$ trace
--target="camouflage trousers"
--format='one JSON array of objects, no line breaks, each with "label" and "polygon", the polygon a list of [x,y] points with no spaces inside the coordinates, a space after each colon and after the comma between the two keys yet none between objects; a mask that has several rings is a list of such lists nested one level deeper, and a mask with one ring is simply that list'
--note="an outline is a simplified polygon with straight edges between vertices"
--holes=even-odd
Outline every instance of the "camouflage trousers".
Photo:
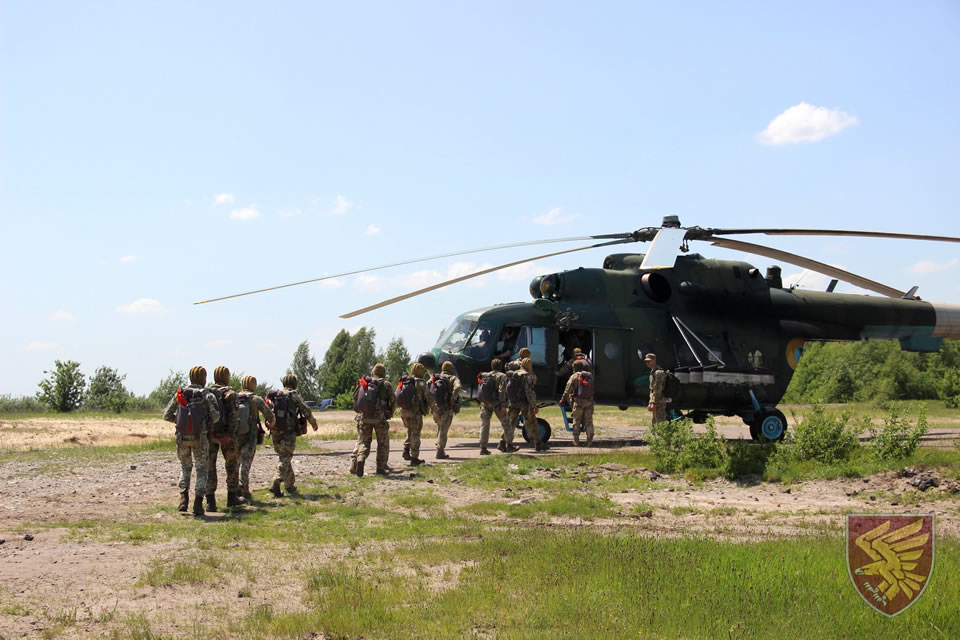
[{"label": "camouflage trousers", "polygon": [[421,435],[423,424],[423,415],[418,412],[407,415],[402,412],[401,418],[407,434],[404,444],[404,449],[409,451],[411,458],[419,458],[421,442]]},{"label": "camouflage trousers", "polygon": [[209,441],[205,435],[191,439],[185,439],[181,436],[177,436],[177,455],[181,464],[181,473],[178,487],[182,493],[189,492],[192,469],[196,466],[196,476],[195,495],[199,497],[205,494],[207,483]]},{"label": "camouflage trousers", "polygon": [[572,432],[574,440],[578,441],[581,430],[585,431],[588,444],[593,442],[594,434],[594,426],[593,422],[594,404],[591,402],[581,405],[575,401],[571,415],[572,419]]},{"label": "camouflage trousers", "polygon": [[[509,407],[508,414],[509,432],[505,432],[504,440],[508,446],[512,445],[516,429],[519,423],[519,416],[523,415],[526,430],[531,446],[540,447],[539,432],[534,407],[525,405],[520,407]],[[529,428],[531,424],[534,428]]]},{"label": "camouflage trousers", "polygon": [[481,403],[481,407],[480,418],[481,422],[480,441],[481,448],[486,448],[489,440],[490,425],[492,416],[496,415],[500,421],[504,435],[507,430],[507,416],[506,411],[502,406],[496,405],[492,405],[485,403]]},{"label": "camouflage trousers", "polygon": [[651,413],[651,426],[654,426],[659,423],[666,421],[666,407],[665,403],[654,403],[654,409]]},{"label": "camouflage trousers", "polygon": [[433,413],[433,418],[437,425],[437,435],[436,448],[438,452],[444,450],[447,443],[448,433],[453,420],[454,413],[451,409],[446,411],[436,412]]},{"label": "camouflage trousers", "polygon": [[218,451],[223,453],[227,488],[229,492],[239,492],[239,452],[236,439],[226,444],[215,442],[210,442],[209,447],[208,472],[206,487],[206,495],[214,495],[218,486],[218,476],[217,469]]},{"label": "camouflage trousers", "polygon": [[243,436],[242,446],[239,453],[240,457],[240,462],[239,479],[241,490],[249,493],[249,477],[250,471],[257,447],[257,431],[252,429],[250,434]]},{"label": "camouflage trousers", "polygon": [[292,458],[294,454],[296,443],[296,432],[292,429],[283,433],[273,432],[272,437],[273,447],[279,458],[278,466],[272,484],[273,488],[279,488],[282,482],[287,490],[295,487],[295,476],[292,465]]},{"label": "camouflage trousers", "polygon": [[376,434],[377,444],[376,464],[378,470],[386,469],[389,457],[389,423],[385,421],[371,421],[363,420],[359,427],[359,437],[355,455],[358,462],[365,462],[369,454],[374,433]]}]

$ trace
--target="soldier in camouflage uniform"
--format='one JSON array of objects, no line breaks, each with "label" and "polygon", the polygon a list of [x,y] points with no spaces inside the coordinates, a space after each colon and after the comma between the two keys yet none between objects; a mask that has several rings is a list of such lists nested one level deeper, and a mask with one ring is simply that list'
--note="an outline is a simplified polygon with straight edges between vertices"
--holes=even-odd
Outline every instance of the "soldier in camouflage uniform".
[{"label": "soldier in camouflage uniform", "polygon": [[248,501],[253,500],[249,488],[249,474],[256,451],[260,432],[260,415],[268,428],[272,427],[275,419],[273,412],[268,406],[264,399],[256,395],[257,379],[252,376],[244,376],[241,382],[241,391],[238,398],[238,404],[250,407],[246,426],[241,422],[238,426],[238,433],[240,444],[240,489],[242,497]]},{"label": "soldier in camouflage uniform", "polygon": [[357,448],[351,467],[351,472],[362,478],[364,464],[369,454],[374,433],[377,439],[376,474],[385,475],[392,470],[388,467],[389,449],[389,424],[388,420],[392,418],[396,407],[396,399],[390,388],[389,382],[385,380],[386,369],[382,363],[378,363],[372,368],[371,377],[379,383],[382,397],[377,400],[378,409],[373,416],[358,414],[360,434]]},{"label": "soldier in camouflage uniform", "polygon": [[289,494],[296,493],[295,476],[292,465],[292,457],[295,451],[298,428],[298,415],[311,424],[314,431],[318,431],[318,424],[312,413],[296,390],[298,385],[298,380],[295,374],[287,374],[280,380],[283,387],[283,393],[287,399],[287,411],[290,416],[283,419],[277,413],[271,435],[274,450],[277,454],[279,459],[277,470],[270,491],[276,498],[284,495],[281,489],[281,483]]},{"label": "soldier in camouflage uniform", "polygon": [[533,362],[528,356],[521,361],[521,369],[514,374],[522,379],[524,395],[520,403],[511,403],[508,413],[508,417],[511,427],[507,445],[509,451],[512,444],[513,433],[519,421],[519,416],[523,414],[525,430],[530,441],[536,451],[544,451],[550,447],[540,441],[539,428],[536,417],[538,410],[535,388],[537,378],[533,372]]},{"label": "soldier in camouflage uniform", "polygon": [[[572,417],[573,421],[572,432],[574,446],[580,446],[579,436],[582,428],[586,433],[586,446],[591,447],[594,436],[594,427],[593,423],[594,401],[578,397],[577,390],[586,367],[582,360],[574,360],[573,365],[573,372],[567,383],[560,402],[561,405],[572,406]],[[588,384],[593,384],[593,380],[589,380]]]},{"label": "soldier in camouflage uniform", "polygon": [[523,359],[531,357],[531,353],[530,348],[524,347],[519,350],[517,359],[514,360],[507,363],[506,367],[506,371],[520,371]]},{"label": "soldier in camouflage uniform", "polygon": [[[423,416],[429,412],[429,403],[427,398],[425,377],[426,371],[424,365],[418,362],[414,364],[411,370],[411,375],[416,379],[415,384],[417,400],[413,408],[400,408],[400,415],[407,432],[407,436],[404,443],[403,458],[410,461],[410,466],[416,466],[425,463],[419,457],[421,442],[421,433],[423,425]],[[400,382],[395,395],[400,393]]]},{"label": "soldier in camouflage uniform", "polygon": [[445,361],[442,365],[440,374],[434,374],[440,377],[445,378],[450,390],[449,404],[440,407],[433,393],[429,395],[434,420],[437,425],[436,459],[446,459],[450,456],[444,452],[449,431],[457,405],[458,400],[461,389],[461,385],[453,362]]},{"label": "soldier in camouflage uniform", "polygon": [[650,391],[649,396],[648,410],[652,412],[651,421],[651,425],[653,426],[666,420],[666,399],[664,396],[664,390],[667,372],[658,366],[655,353],[648,353],[643,360],[650,370],[649,379],[649,387]]},{"label": "soldier in camouflage uniform", "polygon": [[237,394],[229,385],[230,373],[228,367],[220,365],[214,369],[214,384],[208,386],[209,389],[217,390],[221,395],[227,434],[220,440],[212,440],[210,444],[206,500],[206,512],[217,512],[215,493],[218,486],[217,461],[219,452],[223,453],[227,487],[227,507],[241,506],[244,501],[240,494],[239,477],[239,458]]},{"label": "soldier in camouflage uniform", "polygon": [[[181,473],[179,482],[180,496],[179,511],[186,512],[188,505],[190,480],[193,467],[196,466],[195,496],[193,506],[193,515],[203,516],[203,498],[206,492],[209,442],[207,430],[203,429],[193,436],[177,434],[177,455],[181,463]],[[204,415],[207,425],[214,424],[220,416],[214,396],[207,392],[203,397],[204,405]],[[189,373],[190,383],[186,389],[203,390],[206,380],[206,369],[201,366],[192,367]],[[183,405],[177,401],[182,397],[179,389],[163,411],[163,419],[176,424],[178,407]]]},{"label": "soldier in camouflage uniform", "polygon": [[[481,375],[484,376],[491,376],[496,380],[497,399],[495,403],[480,402],[481,406],[480,417],[481,421],[480,444],[480,455],[489,455],[488,446],[491,417],[495,414],[500,421],[504,435],[507,431],[506,398],[506,377],[503,371],[503,365],[501,359],[493,359],[491,363],[491,371]],[[505,440],[503,436],[498,447],[501,451],[505,451]]]}]

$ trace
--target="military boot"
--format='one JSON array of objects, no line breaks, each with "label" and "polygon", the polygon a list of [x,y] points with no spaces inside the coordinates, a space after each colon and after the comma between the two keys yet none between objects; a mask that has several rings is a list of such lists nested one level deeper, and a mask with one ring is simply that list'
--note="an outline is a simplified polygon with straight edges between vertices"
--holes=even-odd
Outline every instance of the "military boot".
[{"label": "military boot", "polygon": [[239,494],[239,492],[234,492],[228,491],[227,498],[227,507],[238,507],[243,505],[245,501],[243,499]]},{"label": "military boot", "polygon": [[357,460],[354,456],[351,460],[350,473],[352,475],[356,475],[357,467]]},{"label": "military boot", "polygon": [[411,456],[409,446],[405,446],[403,450],[402,457],[405,460],[411,460]]},{"label": "military boot", "polygon": [[485,447],[482,447],[480,450],[480,455],[491,455],[490,451]]},{"label": "military boot", "polygon": [[196,495],[194,499],[192,512],[194,516],[198,517],[202,517],[204,514],[203,499],[200,495]]},{"label": "military boot", "polygon": [[252,500],[252,495],[248,488],[244,488],[240,491],[242,496],[246,502],[251,502]]},{"label": "military boot", "polygon": [[501,439],[498,444],[497,448],[502,452],[506,452],[507,450],[505,440]]},{"label": "military boot", "polygon": [[579,447],[581,446],[580,441],[578,437],[574,437],[573,440],[573,446],[575,447]]},{"label": "military boot", "polygon": [[269,490],[272,495],[277,498],[283,497],[283,493],[280,488],[279,484],[273,484]]},{"label": "military boot", "polygon": [[206,512],[216,512],[218,511],[216,503],[215,494],[206,494]]},{"label": "military boot", "polygon": [[435,457],[438,459],[448,459],[450,456],[442,449],[438,449]]},{"label": "military boot", "polygon": [[359,461],[359,459],[356,463],[356,468],[355,472],[357,477],[363,477],[364,473],[364,461]]},{"label": "military boot", "polygon": [[425,460],[418,458],[411,458],[410,462],[410,466],[417,466],[425,464]]},{"label": "military boot", "polygon": [[185,491],[180,493],[180,501],[178,507],[179,512],[187,512],[189,502],[188,493]]}]

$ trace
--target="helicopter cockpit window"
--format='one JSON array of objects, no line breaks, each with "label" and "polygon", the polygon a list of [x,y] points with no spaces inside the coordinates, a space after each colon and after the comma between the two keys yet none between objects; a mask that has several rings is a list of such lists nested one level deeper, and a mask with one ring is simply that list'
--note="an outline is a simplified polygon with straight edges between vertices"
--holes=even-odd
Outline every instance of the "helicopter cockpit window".
[{"label": "helicopter cockpit window", "polygon": [[487,360],[494,345],[494,331],[491,325],[485,322],[481,322],[468,340],[464,349],[464,354],[480,360]]},{"label": "helicopter cockpit window", "polygon": [[521,348],[526,347],[531,350],[531,359],[535,364],[546,365],[546,348],[547,344],[546,329],[542,327],[521,327],[512,358],[513,359],[518,358],[517,354]]},{"label": "helicopter cockpit window", "polygon": [[459,353],[463,348],[468,337],[475,328],[478,321],[474,318],[458,318],[442,335],[436,345],[442,350],[449,353]]}]

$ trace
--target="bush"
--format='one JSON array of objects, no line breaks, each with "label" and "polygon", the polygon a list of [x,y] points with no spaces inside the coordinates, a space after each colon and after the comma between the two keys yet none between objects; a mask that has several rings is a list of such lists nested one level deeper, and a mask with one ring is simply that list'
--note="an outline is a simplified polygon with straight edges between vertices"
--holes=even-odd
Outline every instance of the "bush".
[{"label": "bush", "polygon": [[32,396],[24,396],[16,397],[9,395],[0,395],[0,414],[45,412],[47,407]]},{"label": "bush", "polygon": [[167,405],[160,405],[152,400],[150,396],[138,396],[131,394],[128,397],[127,409],[133,411],[147,411],[161,409]]},{"label": "bush", "polygon": [[707,432],[691,439],[685,448],[683,462],[685,468],[723,468],[727,455],[724,439],[717,434],[714,418],[710,416],[707,420],[706,425]]},{"label": "bush", "polygon": [[834,415],[829,415],[821,405],[816,404],[805,418],[796,424],[792,430],[788,442],[794,458],[798,460],[812,460],[827,464],[848,460],[860,448],[859,438],[862,428],[849,425],[850,415],[846,410]]},{"label": "bush", "polygon": [[750,475],[763,476],[770,458],[778,449],[778,444],[755,444],[751,442],[738,439],[726,442],[726,451],[725,462],[722,470],[725,477],[732,480],[738,479]]},{"label": "bush", "polygon": [[80,407],[83,397],[86,384],[85,378],[79,369],[80,363],[73,361],[62,362],[56,359],[54,372],[50,372],[50,376],[39,383],[40,390],[37,395],[37,399],[55,411],[64,412],[72,411]]},{"label": "bush", "polygon": [[185,387],[188,383],[187,377],[182,373],[170,370],[168,374],[151,393],[148,398],[156,407],[164,407],[174,395],[178,389]]},{"label": "bush", "polygon": [[870,426],[870,430],[872,437],[871,447],[874,455],[883,460],[903,459],[911,456],[919,445],[922,438],[928,431],[925,406],[918,404],[918,415],[916,425],[911,427],[909,420],[905,418],[901,405],[897,403],[890,403],[885,405],[887,413],[883,420],[883,426],[879,427]]},{"label": "bush", "polygon": [[947,408],[955,409],[960,407],[960,371],[956,370],[949,370],[945,376],[939,390],[939,396]]},{"label": "bush", "polygon": [[95,372],[91,379],[84,401],[85,408],[94,409],[105,409],[119,414],[127,407],[130,395],[123,384],[126,375],[121,375],[114,369],[102,365]]},{"label": "bush", "polygon": [[353,410],[353,392],[344,392],[336,395],[335,407],[339,410]]},{"label": "bush", "polygon": [[668,420],[655,424],[651,429],[649,433],[651,451],[656,459],[656,467],[658,471],[670,473],[682,470],[684,466],[686,449],[693,437],[691,420],[684,419],[675,421]]}]

